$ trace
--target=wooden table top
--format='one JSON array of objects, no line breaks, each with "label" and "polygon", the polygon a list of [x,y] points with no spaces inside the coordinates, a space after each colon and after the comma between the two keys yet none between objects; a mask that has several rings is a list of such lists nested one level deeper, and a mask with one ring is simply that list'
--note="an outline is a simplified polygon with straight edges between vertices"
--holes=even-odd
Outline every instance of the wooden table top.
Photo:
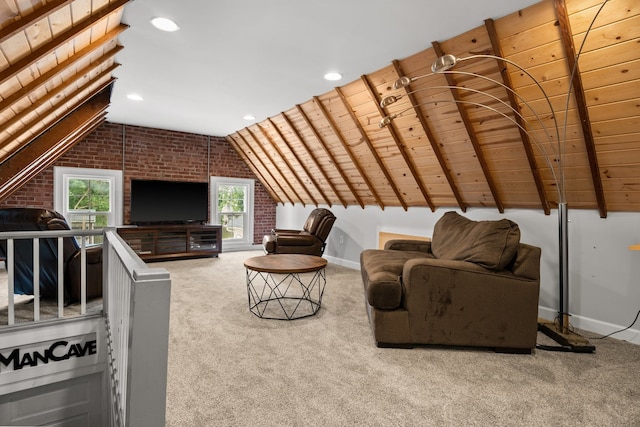
[{"label": "wooden table top", "polygon": [[296,254],[271,254],[267,255],[249,258],[244,261],[244,266],[250,270],[268,273],[301,273],[317,271],[323,269],[327,264],[327,260],[319,256]]}]

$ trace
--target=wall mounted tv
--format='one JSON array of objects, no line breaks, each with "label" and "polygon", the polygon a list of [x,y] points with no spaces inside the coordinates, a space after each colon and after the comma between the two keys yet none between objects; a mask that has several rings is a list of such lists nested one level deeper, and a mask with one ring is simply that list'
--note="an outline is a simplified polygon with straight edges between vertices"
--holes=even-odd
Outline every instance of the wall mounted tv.
[{"label": "wall mounted tv", "polygon": [[131,200],[130,223],[138,225],[173,224],[200,223],[206,223],[208,219],[208,183],[196,182],[152,180],[146,180],[132,179],[131,184]]}]

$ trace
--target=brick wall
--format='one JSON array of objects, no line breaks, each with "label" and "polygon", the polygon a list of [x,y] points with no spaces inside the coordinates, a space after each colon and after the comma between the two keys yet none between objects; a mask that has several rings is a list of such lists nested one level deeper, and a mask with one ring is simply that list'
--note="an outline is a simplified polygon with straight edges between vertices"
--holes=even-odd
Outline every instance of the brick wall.
[{"label": "brick wall", "polygon": [[[256,178],[251,171],[224,138],[180,132],[111,123],[105,123],[77,144],[54,164],[58,166],[123,170],[124,185],[124,222],[128,223],[130,211],[130,179],[157,179],[207,182],[209,176],[223,176],[239,178]],[[53,166],[41,173],[2,203],[3,207],[34,207],[53,208]],[[276,204],[262,185],[256,180],[255,197],[254,243],[259,244],[262,240],[262,236],[275,227]]]}]

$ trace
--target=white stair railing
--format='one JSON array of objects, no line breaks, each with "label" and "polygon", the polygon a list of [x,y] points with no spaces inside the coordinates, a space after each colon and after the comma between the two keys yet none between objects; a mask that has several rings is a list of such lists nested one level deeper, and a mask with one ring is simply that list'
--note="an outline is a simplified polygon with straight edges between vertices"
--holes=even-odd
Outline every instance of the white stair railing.
[{"label": "white stair railing", "polygon": [[[103,293],[102,306],[107,340],[107,352],[110,387],[109,399],[110,413],[104,414],[110,425],[120,427],[155,427],[165,425],[169,319],[169,309],[171,285],[169,274],[165,269],[148,267],[112,228],[104,231],[44,231],[0,232],[0,241],[6,240],[7,256],[5,263],[7,269],[8,327],[15,325],[14,293],[14,242],[19,239],[33,239],[34,257],[34,325],[40,320],[39,271],[39,239],[46,238],[58,239],[58,253],[62,253],[62,239],[66,237],[79,237],[100,235],[104,233],[103,254]],[[86,246],[81,242],[81,316],[87,315],[86,310]],[[64,318],[64,288],[58,286],[58,318]],[[58,270],[58,283],[64,283],[63,257],[59,257]]]},{"label": "white stair railing", "polygon": [[149,268],[129,247],[114,230],[106,230],[105,235],[105,249],[103,255],[105,282],[109,285],[105,287],[103,299],[105,322],[107,334],[109,375],[111,382],[110,404],[112,426],[140,427],[165,426],[170,291],[171,284],[168,272],[161,268]]},{"label": "white stair railing", "polygon": [[[86,238],[90,236],[100,236],[104,233],[100,230],[44,230],[42,231],[30,231],[0,232],[0,241],[6,245],[6,257],[5,264],[7,271],[7,325],[15,325],[15,264],[14,259],[16,241],[31,240],[33,248],[33,321],[37,322],[41,320],[40,281],[40,239],[57,239],[57,253],[63,253],[63,239],[71,237],[79,238],[81,255],[81,284],[80,315],[85,315],[87,311],[86,286],[86,253],[87,249]],[[63,286],[58,286],[57,303],[57,317],[63,319],[65,299]],[[57,268],[57,283],[64,283],[64,257],[58,257]]]}]

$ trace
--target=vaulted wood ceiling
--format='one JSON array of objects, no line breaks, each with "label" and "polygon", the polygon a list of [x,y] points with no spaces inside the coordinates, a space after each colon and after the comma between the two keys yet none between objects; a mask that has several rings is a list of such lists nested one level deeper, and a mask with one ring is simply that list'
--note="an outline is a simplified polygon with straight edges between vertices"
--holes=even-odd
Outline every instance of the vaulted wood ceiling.
[{"label": "vaulted wood ceiling", "polygon": [[0,0],[0,124],[0,200],[5,198],[44,169],[51,165],[72,146],[105,121],[113,81],[112,72],[118,65],[115,61],[115,55],[122,47],[117,44],[117,36],[128,27],[121,23],[123,7],[129,0]]},{"label": "vaulted wood ceiling", "polygon": [[[350,206],[451,207],[474,207],[542,209],[547,214],[560,200],[557,183],[538,145],[547,143],[541,126],[550,127],[551,149],[558,141],[553,126],[554,116],[560,124],[560,145],[566,151],[563,156],[549,152],[551,165],[564,164],[566,200],[571,208],[597,210],[602,217],[613,211],[640,211],[640,5],[637,0],[608,0],[595,22],[584,45],[573,84],[569,84],[573,58],[603,1],[595,0],[546,0],[511,15],[492,20],[448,40],[425,41],[425,49],[399,61],[389,57],[389,65],[226,137],[277,202]],[[74,144],[104,121],[114,79],[115,55],[121,50],[116,37],[128,27],[121,22],[125,0],[0,0],[0,201],[51,164]],[[487,58],[461,61],[448,73],[431,74],[430,65],[444,53],[461,58],[486,54],[503,56],[508,62]],[[522,65],[548,93],[555,116],[529,75],[508,61]],[[411,82],[406,88],[394,89],[394,83],[400,76],[427,76]],[[567,92],[571,87],[565,139],[563,129]],[[399,101],[381,108],[380,101],[393,94]],[[379,124],[383,117],[399,115],[382,129]],[[477,74],[499,81],[501,85],[473,75]]]},{"label": "vaulted wood ceiling", "polygon": [[[547,0],[499,20],[486,20],[484,24],[452,39],[433,42],[411,57],[390,61],[389,65],[226,137],[275,199],[282,203],[413,207],[495,207],[501,212],[508,208],[552,209],[560,202],[559,186],[550,169],[563,162],[566,201],[571,208],[596,209],[603,218],[611,211],[640,211],[640,3],[636,0],[609,0],[597,17],[582,50],[572,85],[570,77],[574,58],[602,2],[597,0]],[[431,64],[444,53],[463,58],[473,55],[497,55],[507,59],[480,58],[460,62],[448,73],[431,73]],[[394,90],[394,82],[402,76],[423,76],[404,88]],[[398,102],[381,108],[380,101],[389,95],[402,96]],[[531,77],[535,78],[548,95],[555,114]],[[381,118],[401,114],[381,129]],[[555,131],[554,116],[559,124],[560,145]],[[547,158],[539,148],[542,144],[548,152]],[[559,147],[563,155],[550,151]],[[489,77],[500,85],[474,74]],[[549,129],[549,138],[543,131],[543,126]],[[565,116],[569,88],[571,92]]]}]

